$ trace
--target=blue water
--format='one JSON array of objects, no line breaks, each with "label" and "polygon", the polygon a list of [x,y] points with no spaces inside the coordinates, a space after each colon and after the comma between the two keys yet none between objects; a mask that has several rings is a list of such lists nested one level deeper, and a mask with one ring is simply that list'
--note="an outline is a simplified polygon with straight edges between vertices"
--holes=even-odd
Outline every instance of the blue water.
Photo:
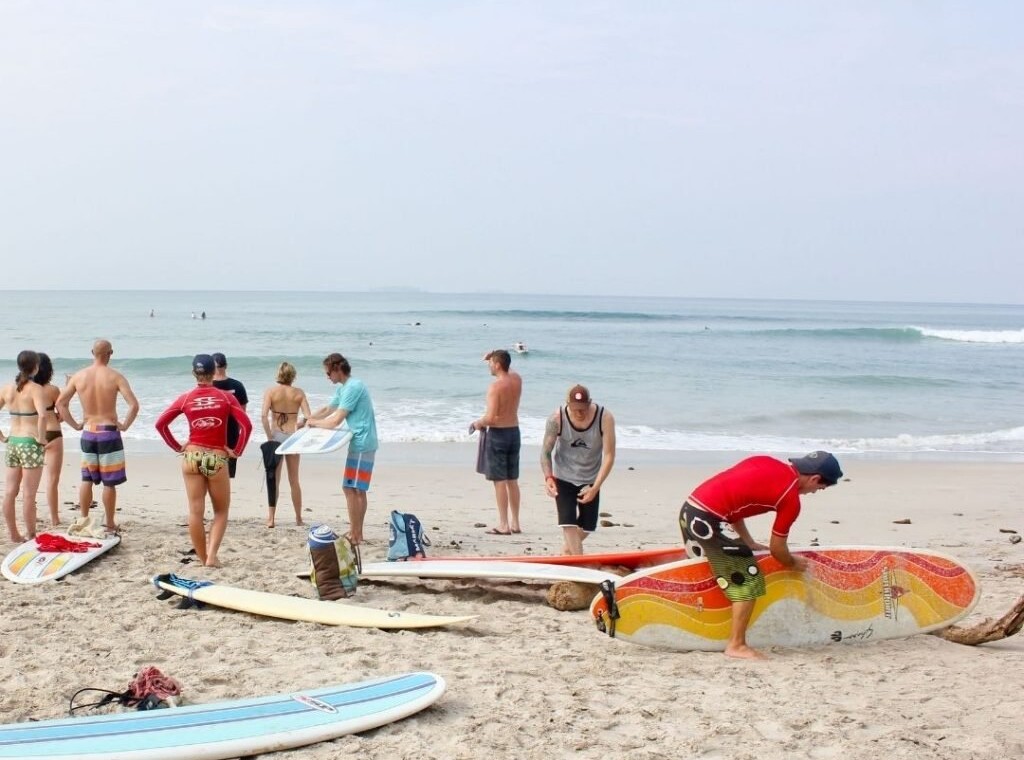
[{"label": "blue water", "polygon": [[[314,407],[327,402],[332,390],[321,369],[321,358],[335,350],[345,354],[374,397],[382,443],[467,441],[466,424],[481,413],[488,374],[483,352],[523,340],[530,352],[513,356],[513,368],[525,378],[521,414],[525,443],[539,443],[545,416],[558,405],[569,386],[580,381],[617,416],[620,448],[683,451],[734,451],[800,452],[817,446],[847,452],[1021,454],[1024,450],[1024,306],[817,302],[479,294],[359,293],[7,292],[0,334],[0,375],[13,378],[15,354],[24,347],[46,351],[54,360],[58,378],[88,363],[91,341],[102,336],[114,343],[113,365],[126,374],[142,403],[142,414],[126,437],[156,439],[152,423],[168,402],[191,385],[189,360],[194,353],[220,351],[228,355],[230,374],[245,383],[251,396],[250,412],[258,418],[262,391],[272,384],[279,361],[291,360]],[[208,319],[190,318],[206,310]]]}]

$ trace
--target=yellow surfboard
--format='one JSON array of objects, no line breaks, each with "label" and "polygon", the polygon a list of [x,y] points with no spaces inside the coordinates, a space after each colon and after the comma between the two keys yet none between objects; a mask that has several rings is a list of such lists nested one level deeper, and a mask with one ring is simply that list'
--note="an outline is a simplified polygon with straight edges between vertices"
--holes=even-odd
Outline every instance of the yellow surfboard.
[{"label": "yellow surfboard", "polygon": [[193,580],[170,574],[153,577],[152,581],[157,588],[201,603],[252,614],[289,620],[312,622],[330,625],[387,629],[413,629],[445,626],[474,620],[477,616],[440,616],[392,611],[359,606],[345,602],[332,602],[250,590]]}]

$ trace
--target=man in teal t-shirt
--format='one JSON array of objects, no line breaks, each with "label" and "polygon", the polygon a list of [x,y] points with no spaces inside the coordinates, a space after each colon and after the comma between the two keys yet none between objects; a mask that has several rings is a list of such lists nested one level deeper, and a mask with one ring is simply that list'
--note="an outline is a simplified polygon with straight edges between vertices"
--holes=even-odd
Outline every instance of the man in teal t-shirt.
[{"label": "man in teal t-shirt", "polygon": [[312,427],[336,428],[345,420],[353,435],[348,449],[343,479],[343,489],[346,500],[350,524],[349,538],[355,546],[363,541],[363,527],[367,506],[367,494],[372,476],[375,455],[378,445],[374,408],[368,389],[361,380],[351,377],[351,367],[347,359],[339,353],[332,353],[323,360],[325,371],[332,382],[338,384],[333,397],[327,406],[316,411],[306,423]]}]

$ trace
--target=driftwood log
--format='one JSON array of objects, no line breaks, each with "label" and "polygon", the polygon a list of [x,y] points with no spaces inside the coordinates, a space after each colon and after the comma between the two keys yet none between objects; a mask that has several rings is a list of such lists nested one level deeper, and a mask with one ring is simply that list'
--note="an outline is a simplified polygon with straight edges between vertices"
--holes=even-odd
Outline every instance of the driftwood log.
[{"label": "driftwood log", "polygon": [[936,635],[955,643],[973,646],[1003,639],[1016,634],[1024,627],[1024,596],[1022,596],[1005,615],[997,620],[987,619],[976,625],[969,627],[954,626],[935,632]]}]

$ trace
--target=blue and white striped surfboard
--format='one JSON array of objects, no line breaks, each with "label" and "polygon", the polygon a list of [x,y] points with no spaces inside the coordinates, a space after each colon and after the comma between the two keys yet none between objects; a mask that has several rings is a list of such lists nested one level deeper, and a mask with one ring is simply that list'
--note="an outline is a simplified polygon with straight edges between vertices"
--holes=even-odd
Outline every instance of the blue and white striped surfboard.
[{"label": "blue and white striped surfboard", "polygon": [[0,758],[73,758],[77,760],[217,760],[298,747],[370,729],[404,718],[431,705],[445,692],[446,684],[440,676],[426,672],[414,672],[397,676],[255,698],[173,708],[12,724],[0,727]]},{"label": "blue and white striped surfboard", "polygon": [[344,422],[340,427],[334,429],[302,427],[282,442],[276,453],[279,456],[291,454],[320,454],[329,453],[348,445],[354,435]]}]

